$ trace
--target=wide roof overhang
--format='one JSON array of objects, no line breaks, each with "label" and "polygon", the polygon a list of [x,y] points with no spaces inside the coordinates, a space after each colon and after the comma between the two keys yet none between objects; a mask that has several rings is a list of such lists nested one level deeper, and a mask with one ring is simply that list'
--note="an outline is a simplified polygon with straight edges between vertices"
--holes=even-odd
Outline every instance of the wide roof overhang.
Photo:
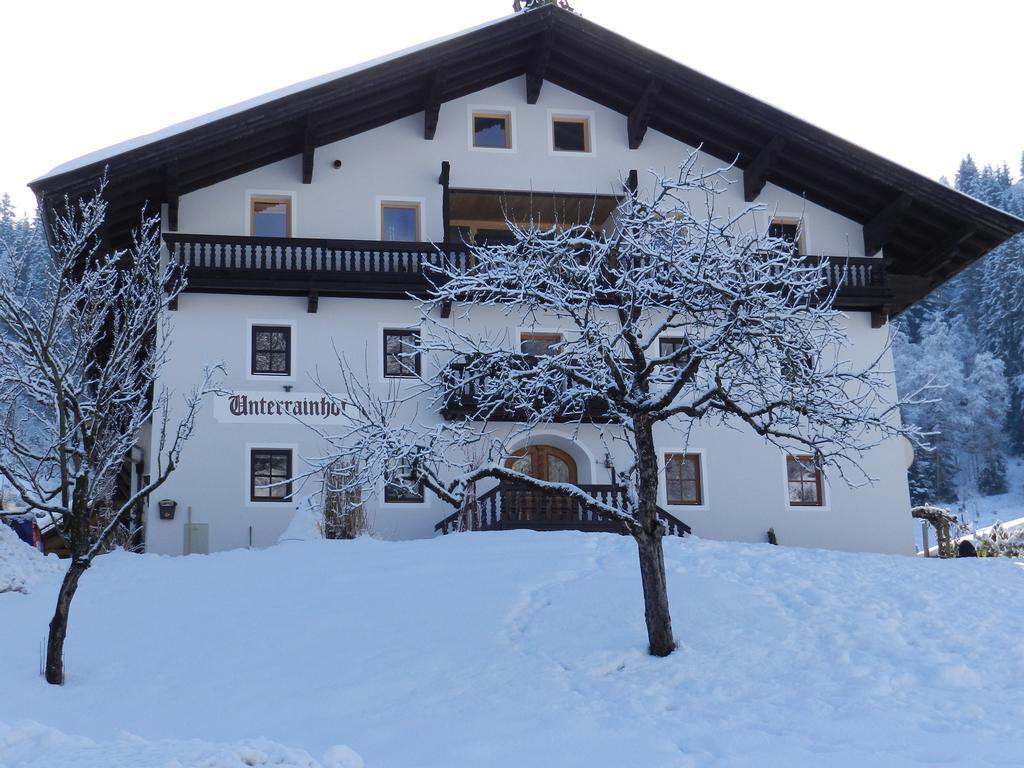
[{"label": "wide roof overhang", "polygon": [[299,153],[310,159],[315,148],[424,111],[426,133],[439,104],[525,74],[529,97],[548,81],[629,116],[628,141],[641,141],[647,126],[742,168],[747,195],[753,198],[767,181],[863,224],[869,252],[883,246],[894,300],[891,311],[898,312],[1016,233],[1024,231],[1024,221],[979,202],[723,84],[572,13],[551,5],[509,17],[393,56],[213,115],[65,166],[30,183],[39,200],[48,206],[65,195],[74,197],[90,193],[106,168],[108,176],[108,238],[123,243],[144,202],[154,205]]}]

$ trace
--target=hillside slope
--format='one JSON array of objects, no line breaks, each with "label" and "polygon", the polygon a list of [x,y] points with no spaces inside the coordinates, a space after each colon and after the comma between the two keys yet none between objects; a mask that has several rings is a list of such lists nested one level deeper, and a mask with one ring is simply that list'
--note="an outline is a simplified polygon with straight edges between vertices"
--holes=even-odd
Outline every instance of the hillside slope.
[{"label": "hillside slope", "polygon": [[1010,765],[1024,752],[1024,573],[1010,561],[943,561],[669,539],[666,552],[678,652],[663,660],[647,656],[635,548],[630,539],[604,534],[505,532],[390,543],[376,541],[288,543],[269,549],[177,558],[115,554],[102,557],[84,579],[72,613],[67,649],[68,684],[51,689],[37,676],[39,645],[52,609],[57,577],[43,579],[30,594],[0,593],[0,766],[166,766],[173,757],[185,765],[357,765],[360,754],[367,768],[426,766],[795,766]]}]

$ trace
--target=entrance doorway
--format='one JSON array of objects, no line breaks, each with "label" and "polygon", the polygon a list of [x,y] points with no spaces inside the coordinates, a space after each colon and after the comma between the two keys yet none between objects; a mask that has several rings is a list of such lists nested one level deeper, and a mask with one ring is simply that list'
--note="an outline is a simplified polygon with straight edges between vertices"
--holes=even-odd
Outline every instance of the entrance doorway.
[{"label": "entrance doorway", "polygon": [[[503,516],[507,525],[527,524],[531,527],[542,526],[563,527],[578,516],[578,504],[569,496],[547,493],[523,484],[502,483]],[[563,450],[547,445],[533,445],[521,450],[507,460],[506,467],[538,479],[552,482],[576,484],[578,480],[577,465],[571,456]]]},{"label": "entrance doorway", "polygon": [[508,459],[506,463],[507,467],[540,480],[576,484],[578,480],[577,464],[569,454],[562,450],[549,445],[533,445],[521,450]]}]

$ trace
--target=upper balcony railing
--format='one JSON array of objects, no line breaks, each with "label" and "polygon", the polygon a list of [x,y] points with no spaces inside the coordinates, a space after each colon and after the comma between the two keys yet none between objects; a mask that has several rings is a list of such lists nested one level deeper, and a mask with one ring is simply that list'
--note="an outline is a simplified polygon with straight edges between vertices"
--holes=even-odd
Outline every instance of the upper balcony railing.
[{"label": "upper balcony railing", "polygon": [[[419,242],[366,241],[333,239],[258,237],[173,233],[165,233],[163,237],[173,261],[188,269],[188,290],[206,292],[249,292],[279,294],[312,294],[401,298],[409,294],[424,294],[430,285],[426,277],[430,266],[448,265],[465,269],[471,262],[470,250],[461,243],[436,244]],[[889,294],[883,260],[875,258],[826,257],[829,261],[828,275],[830,286],[840,286],[837,303],[838,308],[871,308],[886,305]]]}]

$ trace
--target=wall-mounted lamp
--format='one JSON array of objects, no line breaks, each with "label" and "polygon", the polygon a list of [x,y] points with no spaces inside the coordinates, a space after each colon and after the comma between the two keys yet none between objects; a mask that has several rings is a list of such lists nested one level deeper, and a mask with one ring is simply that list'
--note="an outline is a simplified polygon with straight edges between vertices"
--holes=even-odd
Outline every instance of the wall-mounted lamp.
[{"label": "wall-mounted lamp", "polygon": [[294,385],[287,384],[283,385],[284,392],[291,392]]}]

